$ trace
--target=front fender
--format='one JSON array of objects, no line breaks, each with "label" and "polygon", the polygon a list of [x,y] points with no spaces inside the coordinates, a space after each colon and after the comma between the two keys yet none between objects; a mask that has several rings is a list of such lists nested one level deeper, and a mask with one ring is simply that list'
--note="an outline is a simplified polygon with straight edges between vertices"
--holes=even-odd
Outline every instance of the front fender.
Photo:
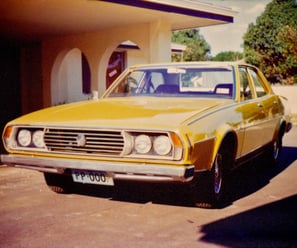
[{"label": "front fender", "polygon": [[195,170],[200,171],[211,170],[213,164],[216,156],[223,142],[227,142],[230,140],[227,137],[231,138],[230,143],[232,143],[230,149],[232,152],[236,151],[237,144],[237,140],[236,133],[231,127],[227,125],[223,125],[216,130],[212,136],[205,135],[205,138],[193,143],[190,157],[191,163],[195,165]]},{"label": "front fender", "polygon": [[216,136],[216,140],[212,156],[212,162],[211,166],[214,163],[216,156],[220,149],[223,145],[228,148],[228,153],[230,157],[231,155],[231,160],[234,161],[235,156],[236,158],[236,154],[238,147],[238,135],[237,135],[235,130],[231,127],[227,125],[224,125],[218,129]]}]

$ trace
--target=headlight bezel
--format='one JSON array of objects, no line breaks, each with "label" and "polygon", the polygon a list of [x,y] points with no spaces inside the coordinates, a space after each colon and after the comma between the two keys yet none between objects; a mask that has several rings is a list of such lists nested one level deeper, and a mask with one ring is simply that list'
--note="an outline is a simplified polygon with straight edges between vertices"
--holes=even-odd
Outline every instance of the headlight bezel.
[{"label": "headlight bezel", "polygon": [[[43,136],[44,136],[45,129],[42,127],[34,127],[26,126],[10,125],[5,128],[3,135],[3,142],[5,146],[8,150],[27,151],[35,150],[38,151],[45,151],[46,149]],[[36,135],[42,133],[42,137],[39,137],[39,141],[41,145],[37,145],[36,142]],[[33,140],[34,137],[34,142]]]},{"label": "headlight bezel", "polygon": [[[130,154],[125,154],[129,157],[135,158],[152,159],[173,160],[177,161],[182,159],[183,155],[184,148],[182,140],[178,134],[174,132],[166,131],[127,131],[131,137],[133,141],[133,148]],[[148,145],[147,151],[141,153],[137,151],[136,147],[136,141],[137,137],[144,137],[145,135],[150,141]],[[160,148],[156,148],[158,142],[160,142],[160,139],[165,139],[167,143],[165,151],[160,151]]]}]

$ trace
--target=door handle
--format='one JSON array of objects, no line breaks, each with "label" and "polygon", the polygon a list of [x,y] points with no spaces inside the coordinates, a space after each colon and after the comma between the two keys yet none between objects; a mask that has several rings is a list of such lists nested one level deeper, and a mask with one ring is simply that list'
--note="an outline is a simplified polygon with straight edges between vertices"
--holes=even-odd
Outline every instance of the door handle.
[{"label": "door handle", "polygon": [[257,106],[261,108],[263,108],[263,104],[262,103],[258,103]]}]

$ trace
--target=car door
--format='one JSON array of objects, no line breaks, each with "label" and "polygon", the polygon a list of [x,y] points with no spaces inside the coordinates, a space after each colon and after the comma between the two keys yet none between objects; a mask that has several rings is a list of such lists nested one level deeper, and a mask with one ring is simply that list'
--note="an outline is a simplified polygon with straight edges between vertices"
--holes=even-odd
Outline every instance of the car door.
[{"label": "car door", "polygon": [[248,71],[247,67],[243,66],[239,67],[240,85],[240,94],[241,102],[237,110],[242,114],[241,132],[243,132],[242,139],[239,141],[241,149],[239,150],[240,156],[243,156],[250,152],[255,150],[260,147],[263,142],[263,125],[265,125],[265,121],[266,119],[264,106],[262,101],[256,94],[252,79]]},{"label": "car door", "polygon": [[272,92],[267,84],[265,84],[264,80],[261,76],[259,72],[254,68],[250,67],[247,68],[249,75],[250,75],[254,85],[256,98],[258,99],[260,104],[262,104],[265,117],[264,121],[261,125],[262,135],[261,133],[262,139],[260,145],[264,145],[270,142],[273,138],[277,123],[279,123],[280,114],[281,108],[281,104],[276,96]]}]

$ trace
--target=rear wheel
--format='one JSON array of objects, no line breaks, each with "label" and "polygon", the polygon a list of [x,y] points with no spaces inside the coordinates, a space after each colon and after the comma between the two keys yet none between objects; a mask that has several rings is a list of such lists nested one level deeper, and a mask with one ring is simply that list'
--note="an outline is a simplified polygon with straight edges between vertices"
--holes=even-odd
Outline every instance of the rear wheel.
[{"label": "rear wheel", "polygon": [[273,142],[273,146],[272,157],[274,161],[274,162],[278,162],[281,156],[282,148],[282,141],[279,137],[277,140]]},{"label": "rear wheel", "polygon": [[282,146],[282,139],[283,135],[281,133],[272,143],[268,150],[265,157],[265,164],[270,166],[272,165],[274,166],[279,164],[281,160]]},{"label": "rear wheel", "polygon": [[73,182],[71,177],[66,175],[49,173],[45,172],[44,175],[44,176],[46,183],[51,190],[56,193],[62,193],[60,194],[66,193],[70,193],[73,188],[74,183]]}]

